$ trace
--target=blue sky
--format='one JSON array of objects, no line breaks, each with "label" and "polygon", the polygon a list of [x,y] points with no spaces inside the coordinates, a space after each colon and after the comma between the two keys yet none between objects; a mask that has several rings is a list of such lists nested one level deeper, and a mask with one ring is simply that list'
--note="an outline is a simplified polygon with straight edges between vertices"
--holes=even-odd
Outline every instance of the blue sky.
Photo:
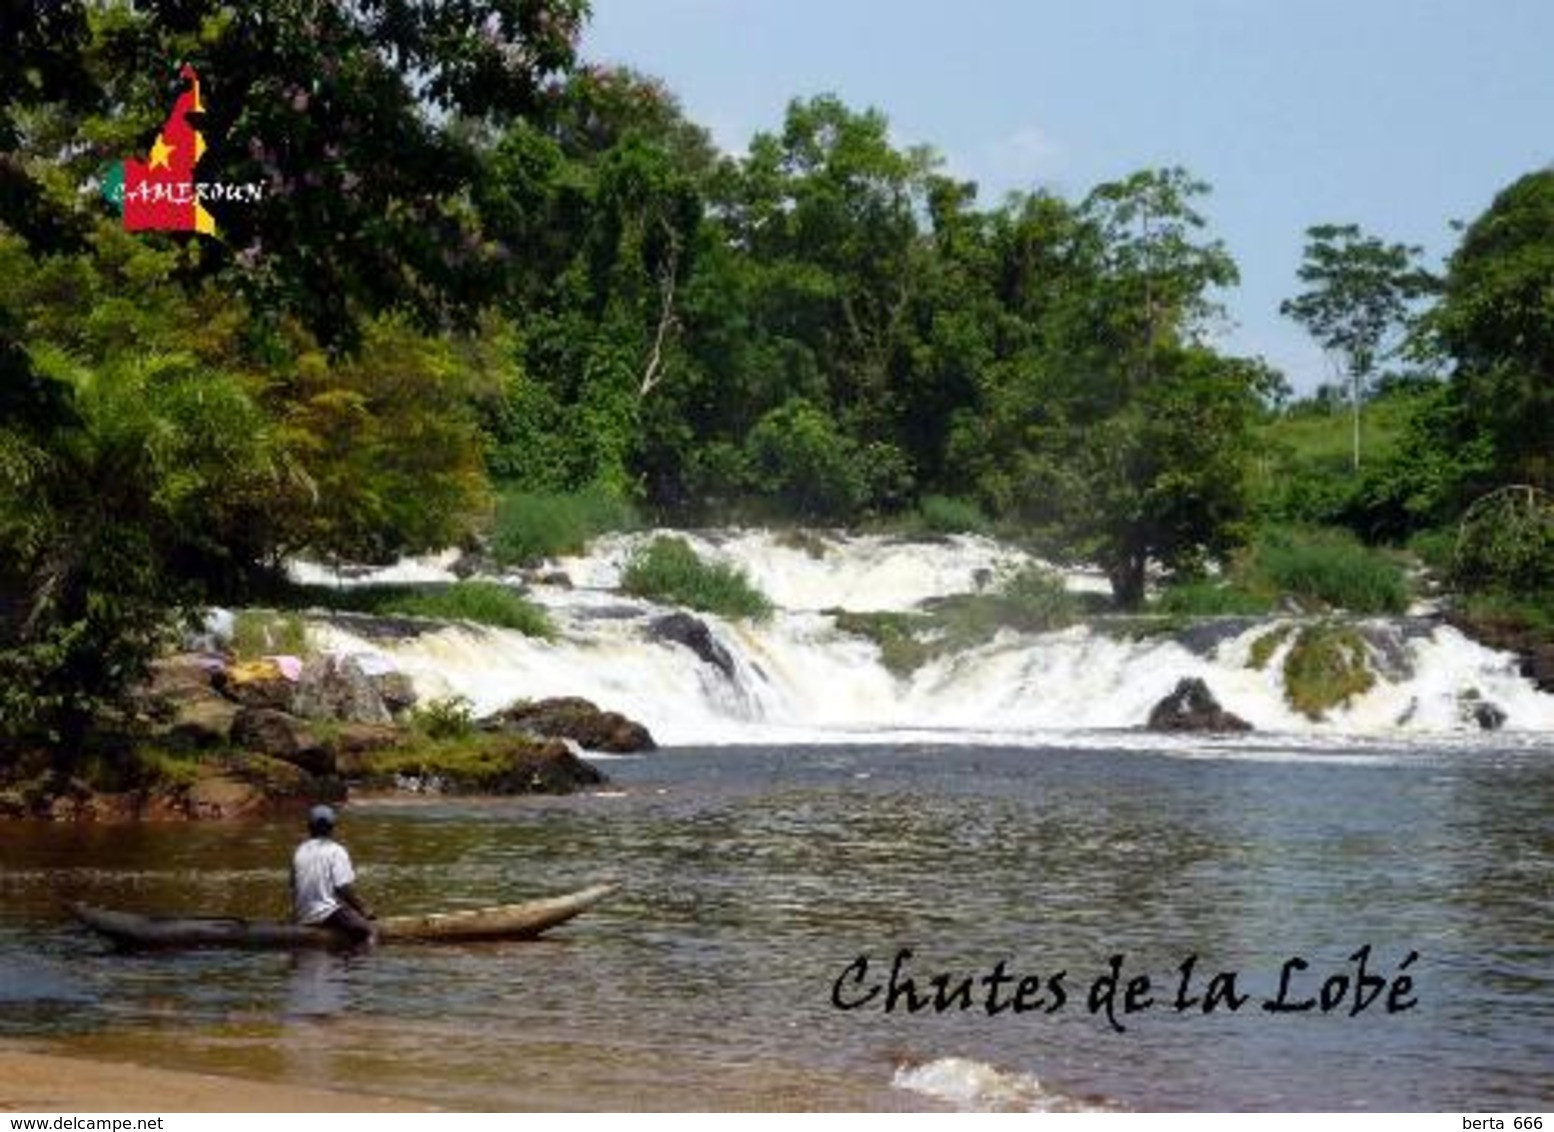
[{"label": "blue sky", "polygon": [[753,131],[778,128],[789,99],[828,92],[887,113],[899,143],[931,145],[945,156],[951,173],[979,182],[984,204],[1012,189],[1045,188],[1075,200],[1096,184],[1148,166],[1183,165],[1215,188],[1204,211],[1242,269],[1242,284],[1225,299],[1234,324],[1222,341],[1236,352],[1264,355],[1305,392],[1329,377],[1321,353],[1276,308],[1299,288],[1295,274],[1308,225],[1351,221],[1384,238],[1423,245],[1433,266],[1455,245],[1451,220],[1472,220],[1511,179],[1554,162],[1554,3],[1547,0],[1154,0],[1074,0],[1064,3],[995,0],[593,0],[594,16],[582,49],[590,60],[623,62],[664,79],[723,148],[741,153]]}]

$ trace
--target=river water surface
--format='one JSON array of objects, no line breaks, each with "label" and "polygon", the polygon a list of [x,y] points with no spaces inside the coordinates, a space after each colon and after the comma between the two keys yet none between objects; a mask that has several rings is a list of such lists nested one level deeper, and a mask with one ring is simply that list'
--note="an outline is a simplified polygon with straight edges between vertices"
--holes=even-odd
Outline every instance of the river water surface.
[{"label": "river water surface", "polygon": [[[526,899],[614,876],[626,884],[615,898],[539,942],[438,948],[395,947],[356,957],[211,952],[140,956],[115,953],[66,919],[62,899],[154,911],[281,915],[296,822],[101,827],[0,824],[0,1033],[45,1050],[284,1082],[400,1095],[452,1108],[1131,1108],[1546,1110],[1554,1105],[1554,758],[1541,740],[1325,749],[1198,745],[1129,750],[1130,739],[1102,736],[1057,748],[1024,750],[927,743],[860,747],[678,749],[602,763],[614,780],[609,793],[560,799],[469,800],[401,797],[357,801],[340,829],[380,910],[423,911]],[[972,1010],[883,1010],[891,964],[902,948],[919,993],[935,974],[1036,976],[1043,1008],[986,1012],[987,983],[974,985]],[[1390,980],[1411,951],[1409,1010],[1386,1012],[1391,987],[1355,1017],[1353,989],[1333,1012],[1269,1013],[1286,959],[1308,961],[1288,1000],[1305,1000],[1369,944],[1368,970]],[[1196,954],[1189,999],[1218,971],[1235,971],[1242,1009],[1176,1009],[1180,964]],[[1087,999],[1115,955],[1123,957],[1113,1022]],[[1152,983],[1124,1013],[1126,980],[1145,973]],[[1050,980],[1061,970],[1066,1001],[1055,1010]]]}]

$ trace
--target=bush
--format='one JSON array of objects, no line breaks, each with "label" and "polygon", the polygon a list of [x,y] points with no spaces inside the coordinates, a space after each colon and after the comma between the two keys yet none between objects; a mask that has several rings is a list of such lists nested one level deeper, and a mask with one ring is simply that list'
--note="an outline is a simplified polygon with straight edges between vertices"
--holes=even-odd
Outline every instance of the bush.
[{"label": "bush", "polygon": [[1503,487],[1479,499],[1466,512],[1461,522],[1451,562],[1452,580],[1468,591],[1495,590],[1516,593],[1527,593],[1554,590],[1554,497],[1529,486]]},{"label": "bush", "polygon": [[589,540],[607,532],[634,529],[640,522],[631,505],[603,487],[594,486],[575,492],[526,491],[513,488],[503,489],[499,495],[491,540],[496,559],[505,564],[530,564],[545,558],[583,553]]},{"label": "bush", "polygon": [[544,611],[507,586],[495,582],[465,581],[443,586],[380,584],[345,588],[310,586],[293,587],[286,594],[288,603],[301,607],[316,606],[337,610],[378,615],[398,614],[448,620],[461,620],[518,631],[530,636],[551,639],[554,629]]},{"label": "bush", "polygon": [[1456,532],[1448,529],[1432,529],[1416,532],[1407,542],[1407,548],[1429,568],[1445,573],[1450,571],[1456,544]]},{"label": "bush", "polygon": [[269,655],[307,655],[308,649],[305,629],[300,618],[294,614],[281,614],[265,610],[242,610],[235,615],[232,643],[232,650],[239,659],[247,660]]},{"label": "bush", "polygon": [[851,517],[869,496],[869,479],[854,441],[840,430],[833,416],[799,397],[764,415],[746,437],[746,463],[754,491],[801,519],[835,519]]},{"label": "bush", "polygon": [[1386,555],[1365,547],[1345,532],[1276,530],[1263,533],[1254,544],[1246,568],[1245,588],[1272,597],[1285,593],[1320,605],[1363,613],[1402,613],[1408,606],[1408,593],[1401,567]]},{"label": "bush", "polygon": [[440,588],[389,596],[377,611],[452,620],[463,620],[491,626],[515,630],[530,636],[551,638],[553,629],[544,611],[507,586],[494,582],[465,581]]},{"label": "bush", "polygon": [[475,733],[472,702],[466,696],[454,695],[432,700],[417,708],[413,714],[413,722],[416,729],[425,736],[435,740],[467,738]]},{"label": "bush", "polygon": [[742,570],[728,565],[703,562],[688,543],[681,538],[662,536],[655,539],[632,558],[623,575],[622,587],[625,592],[641,597],[726,616],[764,618],[772,612],[769,600],[752,586]]},{"label": "bush", "polygon": [[1202,579],[1173,584],[1159,594],[1154,604],[1156,611],[1174,615],[1199,616],[1259,615],[1270,611],[1274,603],[1267,595],[1253,593],[1234,583]]},{"label": "bush", "polygon": [[929,494],[923,498],[918,509],[918,517],[921,529],[931,532],[944,534],[965,533],[986,533],[990,528],[989,520],[976,503],[963,499]]}]

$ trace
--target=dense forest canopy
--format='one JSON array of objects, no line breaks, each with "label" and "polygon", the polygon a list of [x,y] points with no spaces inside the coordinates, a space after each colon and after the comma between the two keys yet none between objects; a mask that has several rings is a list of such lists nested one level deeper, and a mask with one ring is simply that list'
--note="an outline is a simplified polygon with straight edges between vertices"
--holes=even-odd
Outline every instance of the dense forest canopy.
[{"label": "dense forest canopy", "polygon": [[[741,154],[721,153],[658,80],[577,58],[582,0],[360,1],[352,4],[80,3],[11,6],[0,51],[0,729],[68,743],[134,678],[178,612],[251,595],[287,554],[379,561],[488,536],[495,494],[509,490],[598,493],[674,520],[751,519],[852,524],[952,502],[968,523],[999,522],[1051,552],[1101,564],[1122,607],[1143,603],[1150,571],[1188,580],[1229,561],[1263,523],[1324,524],[1390,543],[1453,526],[1473,502],[1507,483],[1554,490],[1554,169],[1528,173],[1471,224],[1439,280],[1420,269],[1416,252],[1339,223],[1315,226],[1291,314],[1344,361],[1354,403],[1386,404],[1398,440],[1355,470],[1268,445],[1270,422],[1331,416],[1332,396],[1289,405],[1284,379],[1259,359],[1225,355],[1211,334],[1237,267],[1200,212],[1209,187],[1181,168],[1146,169],[1069,200],[1035,189],[988,206],[929,149],[895,144],[884,115],[825,96],[798,99]],[[261,199],[211,202],[218,235],[127,232],[101,188],[113,163],[148,152],[183,83],[184,63],[201,75],[202,178],[262,186]],[[1516,536],[1554,551],[1547,508]]]}]

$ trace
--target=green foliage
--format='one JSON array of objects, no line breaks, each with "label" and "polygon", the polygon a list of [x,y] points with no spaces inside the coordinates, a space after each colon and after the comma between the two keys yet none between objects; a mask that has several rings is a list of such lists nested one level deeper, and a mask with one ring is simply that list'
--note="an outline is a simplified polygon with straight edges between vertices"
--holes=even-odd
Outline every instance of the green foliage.
[{"label": "green foliage", "polygon": [[1346,532],[1334,531],[1272,529],[1264,531],[1253,544],[1242,574],[1246,588],[1271,596],[1289,595],[1315,607],[1343,609],[1357,613],[1402,613],[1408,606],[1408,592],[1401,566],[1389,556],[1365,547]]},{"label": "green foliage", "polygon": [[231,649],[240,660],[249,660],[268,655],[308,656],[309,650],[305,627],[300,617],[294,614],[279,614],[268,610],[246,609],[236,613]]},{"label": "green foliage", "polygon": [[526,635],[549,639],[555,632],[544,611],[507,586],[495,582],[463,581],[448,586],[390,598],[382,603],[380,611],[449,620],[462,620],[490,626],[515,630]]},{"label": "green foliage", "polygon": [[1444,576],[1450,571],[1457,540],[1457,531],[1449,529],[1439,528],[1418,531],[1408,539],[1407,550],[1417,557],[1426,567]]},{"label": "green foliage", "polygon": [[418,733],[432,740],[467,739],[475,734],[472,702],[461,694],[430,700],[416,708],[412,717],[412,723]]},{"label": "green foliage", "polygon": [[209,148],[200,168],[206,179],[264,185],[262,200],[209,204],[222,240],[187,244],[200,276],[221,278],[225,294],[244,294],[261,316],[298,316],[331,343],[353,340],[358,317],[394,307],[412,309],[423,327],[469,319],[508,261],[483,215],[471,205],[485,130],[537,111],[548,99],[545,88],[571,65],[586,5],[582,0],[482,0],[391,15],[380,7],[231,5],[205,1],[179,4],[52,4],[18,9],[6,28],[24,48],[17,80],[0,83],[0,135],[8,152],[20,141],[14,189],[0,198],[0,221],[52,249],[80,229],[84,209],[107,205],[80,192],[107,164],[142,151],[179,93],[178,63],[191,63],[203,77],[201,128]]},{"label": "green foliage", "polygon": [[388,562],[404,553],[439,549],[466,539],[487,514],[489,502],[481,439],[472,401],[494,395],[510,365],[502,359],[503,338],[493,331],[491,339],[460,341],[424,337],[399,318],[385,318],[366,324],[359,354],[334,360],[304,341],[290,368],[282,437],[309,480],[313,505],[299,508],[287,547],[355,561]]},{"label": "green foliage", "polygon": [[1216,581],[1194,578],[1176,581],[1162,590],[1153,607],[1168,614],[1204,616],[1262,614],[1289,598],[1309,609],[1343,609],[1358,613],[1402,613],[1409,599],[1403,569],[1394,556],[1365,547],[1349,533],[1340,529],[1294,528],[1264,528],[1235,560],[1226,577]]},{"label": "green foliage", "polygon": [[1554,589],[1540,592],[1514,595],[1499,591],[1466,594],[1457,605],[1461,620],[1470,625],[1481,625],[1507,629],[1516,632],[1529,632],[1544,640],[1554,637]]},{"label": "green foliage", "polygon": [[1454,362],[1451,398],[1458,415],[1442,432],[1440,443],[1461,445],[1479,442],[1486,447],[1487,473],[1462,485],[1464,500],[1503,483],[1520,483],[1554,491],[1554,297],[1554,170],[1546,169],[1524,176],[1500,193],[1487,211],[1470,225],[1449,263],[1442,300],[1428,322],[1432,344]]},{"label": "green foliage", "polygon": [[750,582],[742,570],[725,564],[703,562],[685,540],[661,535],[635,554],[622,576],[622,590],[636,596],[730,617],[764,618],[771,613],[771,604]]},{"label": "green foliage", "polygon": [[985,534],[991,530],[991,522],[974,501],[931,494],[924,497],[919,504],[917,514],[917,524],[922,531],[944,534],[966,533]]},{"label": "green foliage", "polygon": [[1359,414],[1363,393],[1379,362],[1386,356],[1389,339],[1395,338],[1409,317],[1411,303],[1434,288],[1436,282],[1415,264],[1423,249],[1399,244],[1386,244],[1377,238],[1363,235],[1357,225],[1325,225],[1310,227],[1299,278],[1311,289],[1281,304],[1280,312],[1300,322],[1323,348],[1341,359],[1352,384],[1351,396],[1354,418],[1352,466],[1360,466]]},{"label": "green foliage", "polygon": [[746,442],[750,484],[755,492],[778,504],[796,518],[815,520],[835,519],[853,514],[866,501],[867,482],[855,444],[837,428],[834,419],[803,399],[795,399],[766,414],[751,431]]},{"label": "green foliage", "polygon": [[527,635],[548,639],[554,635],[554,629],[543,609],[528,601],[511,588],[496,582],[463,581],[447,585],[406,585],[382,584],[342,588],[322,587],[296,587],[288,593],[290,602],[302,607],[316,605],[339,610],[385,616],[398,614],[442,620],[461,620],[494,627],[512,629]]},{"label": "green foliage", "polygon": [[1234,582],[1194,579],[1175,582],[1162,589],[1151,607],[1159,612],[1179,616],[1214,616],[1255,615],[1269,612],[1275,603],[1267,594],[1251,592]]},{"label": "green foliage", "polygon": [[1494,590],[1525,593],[1554,592],[1554,496],[1525,485],[1500,488],[1476,501],[1463,516],[1451,560],[1451,577],[1458,586],[1471,591]]},{"label": "green foliage", "polygon": [[632,530],[641,524],[633,506],[600,486],[591,486],[575,492],[527,491],[510,486],[500,490],[490,542],[493,551],[500,562],[532,565],[545,558],[581,554],[590,540],[608,532]]},{"label": "green foliage", "polygon": [[79,748],[92,719],[117,713],[126,692],[174,629],[179,612],[242,570],[249,531],[280,472],[272,436],[240,381],[182,354],[133,355],[96,365],[76,361],[55,350],[39,348],[28,381],[47,391],[57,407],[56,420],[36,428],[0,420],[0,450],[20,475],[0,498],[0,529],[8,536],[0,551],[0,595],[5,631],[0,647],[0,732],[16,740]]},{"label": "green foliage", "polygon": [[1323,719],[1327,711],[1345,705],[1374,686],[1375,676],[1370,667],[1367,646],[1357,632],[1349,627],[1326,623],[1302,628],[1287,653],[1284,663],[1285,695],[1291,707],[1315,721]]}]

